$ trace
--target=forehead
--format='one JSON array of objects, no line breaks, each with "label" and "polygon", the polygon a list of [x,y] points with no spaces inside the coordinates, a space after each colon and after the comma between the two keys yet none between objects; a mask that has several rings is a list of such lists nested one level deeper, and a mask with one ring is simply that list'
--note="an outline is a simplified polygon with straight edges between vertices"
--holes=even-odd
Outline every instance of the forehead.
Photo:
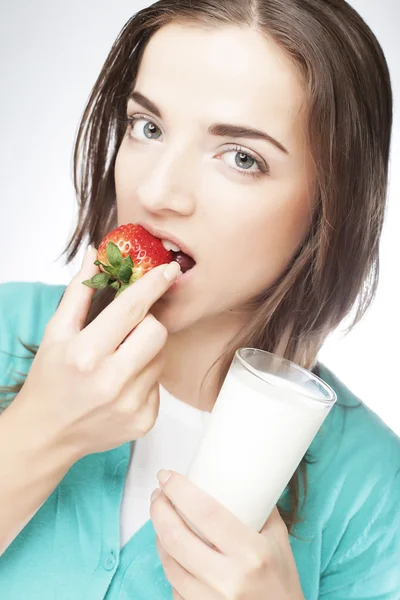
[{"label": "forehead", "polygon": [[290,150],[300,132],[299,112],[304,100],[304,90],[300,72],[283,51],[275,42],[248,28],[226,27],[207,29],[196,26],[170,24],[160,29],[150,40],[145,50],[138,74],[135,87],[155,102],[167,116],[173,116],[176,111],[180,118],[197,119],[202,126],[207,127],[211,120],[220,120],[224,122],[241,123],[260,128],[265,128],[271,135],[275,135]]}]

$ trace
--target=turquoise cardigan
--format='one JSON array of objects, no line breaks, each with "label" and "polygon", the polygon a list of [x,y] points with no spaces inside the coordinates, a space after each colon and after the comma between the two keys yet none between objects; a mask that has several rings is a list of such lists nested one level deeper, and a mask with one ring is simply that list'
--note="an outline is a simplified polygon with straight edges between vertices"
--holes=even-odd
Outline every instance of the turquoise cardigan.
[{"label": "turquoise cardigan", "polygon": [[[338,401],[309,449],[313,461],[308,467],[309,491],[301,522],[296,528],[291,544],[306,600],[362,600],[400,600],[400,440],[375,414],[358,400],[324,365],[320,365],[320,376],[337,391]],[[119,524],[120,504],[130,456],[129,443],[110,451],[89,455],[76,462],[44,504],[0,558],[0,598],[6,600],[158,600],[172,599],[171,588],[165,577],[155,546],[155,533],[150,519],[120,551]],[[17,340],[18,334],[24,342],[39,344],[48,320],[55,310],[66,286],[37,283],[13,282],[0,285],[0,351],[0,377],[0,386],[12,383],[12,370],[27,372],[31,361],[21,358],[26,352]],[[283,507],[289,498],[286,489],[280,502]]]}]

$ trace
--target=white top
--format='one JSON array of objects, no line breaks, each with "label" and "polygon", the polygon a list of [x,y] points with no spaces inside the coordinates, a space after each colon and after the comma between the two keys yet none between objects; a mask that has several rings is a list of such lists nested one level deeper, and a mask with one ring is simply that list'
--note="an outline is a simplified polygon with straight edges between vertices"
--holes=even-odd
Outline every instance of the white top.
[{"label": "white top", "polygon": [[131,444],[132,452],[122,498],[120,523],[121,547],[125,545],[136,531],[150,518],[150,495],[158,487],[157,472],[161,469],[170,469],[185,475],[191,463],[205,430],[210,414],[189,405],[175,398],[160,385],[160,406],[158,418],[152,430],[144,437]]}]

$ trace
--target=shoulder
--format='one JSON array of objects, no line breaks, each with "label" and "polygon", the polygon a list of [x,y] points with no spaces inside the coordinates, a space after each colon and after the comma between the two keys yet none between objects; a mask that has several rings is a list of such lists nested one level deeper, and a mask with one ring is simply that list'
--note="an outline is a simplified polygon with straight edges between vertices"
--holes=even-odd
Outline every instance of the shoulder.
[{"label": "shoulder", "polygon": [[21,340],[26,344],[38,346],[42,338],[47,322],[55,311],[65,289],[66,285],[52,285],[39,282],[8,282],[0,284],[0,385],[10,385],[15,381],[7,381],[11,368],[26,372],[26,358],[27,353],[20,341]]},{"label": "shoulder", "polygon": [[390,479],[394,474],[400,470],[400,439],[385,422],[346,386],[343,382],[324,365],[320,365],[321,378],[333,388],[337,395],[337,402],[326,419],[315,445],[316,450],[321,449],[329,456],[329,461],[332,468],[338,468],[352,476],[367,471],[369,475],[368,480],[376,479],[382,482],[386,479]]},{"label": "shoulder", "polygon": [[323,535],[323,552],[321,558],[321,568],[323,588],[334,589],[336,585],[344,585],[358,574],[371,578],[371,586],[377,585],[385,572],[387,585],[399,582],[398,562],[400,555],[400,438],[336,376],[325,366],[321,364],[320,377],[336,391],[337,401],[310,448],[309,482],[310,502],[310,518]]}]

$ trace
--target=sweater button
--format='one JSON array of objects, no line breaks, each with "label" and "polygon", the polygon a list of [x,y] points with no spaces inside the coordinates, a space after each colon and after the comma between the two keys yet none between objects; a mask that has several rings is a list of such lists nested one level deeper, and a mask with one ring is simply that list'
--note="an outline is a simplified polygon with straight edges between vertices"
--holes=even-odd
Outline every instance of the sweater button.
[{"label": "sweater button", "polygon": [[104,562],[104,566],[105,570],[109,571],[113,569],[114,569],[116,562],[116,557],[114,552],[112,552],[105,558]]}]

